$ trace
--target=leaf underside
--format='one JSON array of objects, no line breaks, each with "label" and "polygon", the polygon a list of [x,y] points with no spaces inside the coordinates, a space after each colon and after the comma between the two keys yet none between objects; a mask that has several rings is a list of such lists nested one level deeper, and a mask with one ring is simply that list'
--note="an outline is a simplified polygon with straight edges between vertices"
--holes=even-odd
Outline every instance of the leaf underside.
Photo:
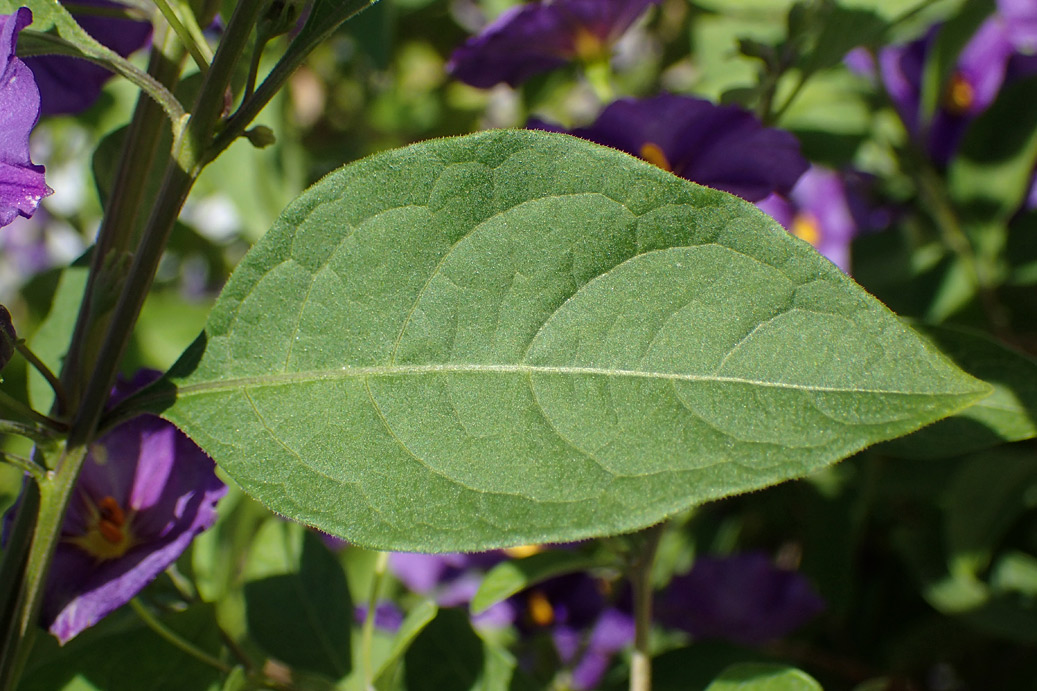
[{"label": "leaf underside", "polygon": [[394,550],[449,551],[568,540],[639,529],[691,505],[803,476],[878,441],[896,437],[964,407],[989,390],[930,348],[839,270],[745,201],[698,186],[616,151],[556,133],[494,130],[466,137],[430,141],[365,159],[331,174],[297,199],[243,261],[220,296],[203,334],[167,376],[177,388],[176,402],[162,412],[204,448],[248,492],[279,513],[366,546]]}]

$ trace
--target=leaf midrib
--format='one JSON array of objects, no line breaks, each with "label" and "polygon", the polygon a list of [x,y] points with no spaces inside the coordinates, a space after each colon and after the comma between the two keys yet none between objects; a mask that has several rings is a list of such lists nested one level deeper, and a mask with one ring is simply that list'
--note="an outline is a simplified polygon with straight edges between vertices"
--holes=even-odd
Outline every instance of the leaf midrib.
[{"label": "leaf midrib", "polygon": [[600,367],[484,364],[453,364],[371,366],[365,367],[345,367],[333,370],[316,370],[236,377],[213,381],[178,385],[178,399],[197,394],[270,386],[277,386],[311,382],[360,378],[427,375],[434,374],[475,374],[488,373],[505,374],[582,375],[624,378],[656,379],[677,381],[748,384],[754,386],[822,393],[842,393],[896,395],[918,395],[931,396],[943,394],[959,396],[982,394],[980,389],[949,391],[916,391],[811,385],[708,374],[675,373]]}]

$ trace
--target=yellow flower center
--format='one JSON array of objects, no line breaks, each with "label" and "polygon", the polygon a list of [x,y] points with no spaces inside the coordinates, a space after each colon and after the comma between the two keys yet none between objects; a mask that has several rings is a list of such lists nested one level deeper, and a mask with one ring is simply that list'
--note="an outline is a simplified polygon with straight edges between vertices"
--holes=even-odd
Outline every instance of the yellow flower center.
[{"label": "yellow flower center", "polygon": [[551,625],[554,620],[554,613],[553,608],[545,595],[540,591],[533,591],[529,597],[528,604],[530,619],[536,624],[543,627]]},{"label": "yellow flower center", "polygon": [[95,505],[89,498],[85,499],[90,515],[90,525],[84,534],[66,539],[71,543],[95,557],[99,562],[121,557],[136,543],[131,530],[132,514],[128,515],[113,497],[107,495]]},{"label": "yellow flower center", "polygon": [[573,36],[573,48],[576,58],[585,63],[590,63],[608,58],[609,52],[603,41],[596,35],[582,27],[577,30]]},{"label": "yellow flower center", "polygon": [[813,246],[817,247],[821,239],[821,232],[819,223],[816,217],[812,214],[808,212],[802,212],[796,214],[792,222],[791,231],[792,234],[808,242]]},{"label": "yellow flower center", "polygon": [[541,545],[533,544],[531,545],[523,545],[505,549],[504,552],[509,556],[513,558],[523,558],[528,557],[543,551],[543,547]]},{"label": "yellow flower center", "polygon": [[647,142],[640,147],[640,157],[646,161],[668,172],[672,172],[672,168],[663,150],[656,144],[652,142]]},{"label": "yellow flower center", "polygon": [[946,94],[945,103],[946,107],[953,113],[960,114],[967,112],[974,102],[975,95],[973,86],[959,73],[955,73],[952,77]]}]

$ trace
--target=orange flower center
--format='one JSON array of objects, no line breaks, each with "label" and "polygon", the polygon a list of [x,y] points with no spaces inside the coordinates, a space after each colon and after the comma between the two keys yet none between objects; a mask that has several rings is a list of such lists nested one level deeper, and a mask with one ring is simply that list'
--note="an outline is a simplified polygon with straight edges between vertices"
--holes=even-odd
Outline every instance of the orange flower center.
[{"label": "orange flower center", "polygon": [[95,505],[89,498],[85,498],[90,517],[89,527],[84,534],[66,539],[71,543],[95,557],[99,562],[122,557],[136,542],[131,532],[132,514],[128,515],[113,497],[107,495]]},{"label": "orange flower center", "polygon": [[960,114],[967,112],[974,102],[975,94],[973,86],[959,73],[955,73],[952,77],[946,94],[945,103],[946,107],[953,113]]},{"label": "orange flower center", "polygon": [[672,167],[661,147],[652,142],[647,142],[641,146],[639,154],[642,159],[668,172],[672,172]]},{"label": "orange flower center", "polygon": [[596,35],[582,27],[577,30],[573,36],[573,48],[576,58],[585,63],[589,63],[599,61],[608,57],[609,52],[603,41]]},{"label": "orange flower center", "polygon": [[509,556],[513,558],[524,558],[538,553],[544,550],[541,545],[533,544],[531,545],[523,545],[505,549],[504,552]]},{"label": "orange flower center", "polygon": [[796,214],[792,222],[791,229],[792,234],[808,242],[813,246],[817,247],[821,239],[821,232],[820,225],[816,217],[812,214],[808,212],[801,212]]}]

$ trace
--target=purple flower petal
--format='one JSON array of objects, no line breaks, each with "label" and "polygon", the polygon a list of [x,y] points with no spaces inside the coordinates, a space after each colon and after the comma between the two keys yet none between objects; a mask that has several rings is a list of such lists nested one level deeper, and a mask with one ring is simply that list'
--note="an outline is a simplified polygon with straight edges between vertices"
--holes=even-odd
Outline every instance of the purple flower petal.
[{"label": "purple flower petal", "polygon": [[0,15],[0,226],[8,225],[17,216],[31,217],[38,207],[40,200],[52,192],[44,181],[44,167],[32,164],[29,149],[29,136],[40,115],[40,95],[31,72],[24,62],[14,56],[19,32],[32,22],[32,14],[27,8],[20,8],[12,15]]},{"label": "purple flower petal", "polygon": [[[42,56],[24,59],[35,76],[40,92],[43,115],[75,114],[87,109],[98,99],[103,85],[114,75],[105,68],[85,60],[63,56]],[[76,21],[95,39],[121,56],[126,57],[146,45],[151,38],[151,23],[121,18],[107,17],[99,15],[75,14]],[[106,0],[78,0],[77,5],[88,5],[100,8],[120,8],[125,6]]]},{"label": "purple flower petal", "polygon": [[982,24],[962,51],[940,105],[931,122],[922,122],[921,95],[923,70],[938,35],[937,26],[923,38],[904,45],[884,47],[879,54],[880,76],[901,118],[912,137],[923,144],[934,162],[945,166],[956,150],[969,123],[992,103],[1004,82],[1012,50],[1001,17],[992,17]]},{"label": "purple flower petal", "polygon": [[[749,201],[757,201],[775,192],[786,196],[809,165],[800,153],[798,141],[788,132],[764,127],[751,113],[735,106],[718,106],[702,99],[667,94],[645,99],[622,99],[607,106],[591,126],[570,130],[570,134],[633,154],[691,181],[737,195]],[[531,128],[560,131],[557,127],[538,121],[530,121]]]},{"label": "purple flower petal", "polygon": [[479,34],[471,38],[454,52],[447,65],[447,70],[454,78],[476,87],[487,88],[501,82],[516,86],[535,74],[557,68],[576,58],[588,60],[607,56],[609,48],[649,6],[657,4],[662,0],[556,0],[552,2],[537,2],[517,6],[506,11]]},{"label": "purple flower petal", "polygon": [[720,638],[744,645],[758,645],[786,635],[824,610],[824,602],[805,578],[799,573],[776,568],[764,554],[750,553],[728,557],[704,557],[697,560],[688,574],[674,578],[657,603],[658,619],[667,625],[686,631],[697,638]]},{"label": "purple flower petal", "polygon": [[1037,3],[1032,0],[997,0],[998,11],[1003,17],[1008,37],[1018,51],[1029,54],[1037,53]]},{"label": "purple flower petal", "polygon": [[212,461],[197,445],[170,423],[154,415],[141,415],[115,428],[91,446],[69,507],[48,581],[41,617],[52,634],[63,644],[133,598],[145,586],[182,554],[196,535],[216,522],[215,503],[226,493],[226,486],[216,477]]},{"label": "purple flower petal", "polygon": [[757,203],[758,207],[770,215],[788,231],[812,244],[817,250],[848,274],[850,263],[850,244],[859,231],[851,210],[846,188],[841,177],[835,172],[813,165],[800,179],[791,191],[789,200],[774,194]]}]

